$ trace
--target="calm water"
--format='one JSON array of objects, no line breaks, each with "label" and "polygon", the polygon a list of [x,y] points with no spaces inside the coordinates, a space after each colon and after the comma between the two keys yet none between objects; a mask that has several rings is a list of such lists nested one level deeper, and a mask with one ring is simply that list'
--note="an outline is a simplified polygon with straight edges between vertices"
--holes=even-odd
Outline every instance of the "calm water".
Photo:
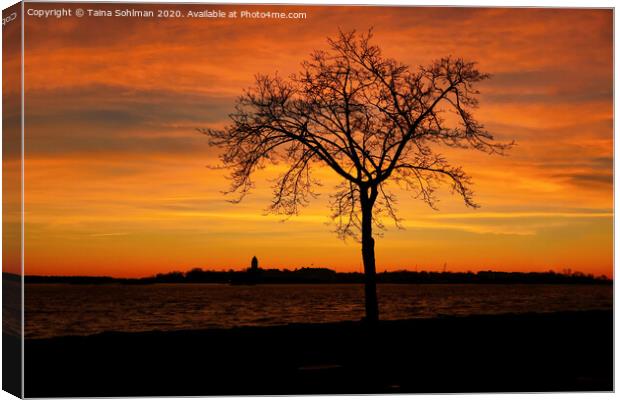
[{"label": "calm water", "polygon": [[[85,335],[108,331],[135,331],[219,328],[248,325],[277,325],[289,323],[326,322],[361,319],[364,313],[363,300],[363,287],[359,285],[278,285],[234,286],[214,284],[171,284],[136,286],[120,285],[101,285],[27,284],[26,288],[25,331],[27,338],[38,338],[69,335]],[[545,312],[569,310],[612,309],[613,289],[611,285],[471,285],[464,284],[427,285],[379,285],[380,306],[382,319],[418,318],[445,315],[488,314],[512,312]]]}]

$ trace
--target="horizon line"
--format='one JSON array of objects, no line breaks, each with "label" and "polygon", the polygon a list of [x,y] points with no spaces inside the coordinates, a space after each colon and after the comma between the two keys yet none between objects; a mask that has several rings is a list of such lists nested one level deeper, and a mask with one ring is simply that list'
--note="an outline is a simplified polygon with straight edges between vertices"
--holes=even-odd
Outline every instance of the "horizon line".
[{"label": "horizon line", "polygon": [[[569,276],[581,276],[613,280],[613,276],[609,276],[605,274],[586,273],[566,267],[565,271],[556,271],[552,269],[544,271],[502,271],[489,269],[485,269],[461,271],[442,270],[408,269],[401,269],[377,271],[376,274],[397,273],[401,272],[416,273],[460,274],[477,274],[483,272],[487,272],[505,274],[551,274]],[[166,275],[175,273],[186,274],[196,270],[207,272],[225,273],[232,272],[247,272],[249,268],[235,269],[231,268],[227,269],[205,269],[198,267],[183,271],[177,270],[171,270],[167,272],[159,272],[148,276],[132,277],[128,277],[105,275],[59,275],[37,274],[24,274],[23,278],[30,277],[74,278],[104,278],[124,280],[138,280],[155,278],[159,275]],[[303,266],[292,269],[288,268],[257,268],[266,271],[274,271],[272,270],[294,272],[303,269],[316,269],[329,270],[338,274],[359,274],[364,275],[364,271],[340,271],[325,267],[307,267]],[[10,272],[2,271],[3,275],[9,275],[18,277],[23,275]]]}]

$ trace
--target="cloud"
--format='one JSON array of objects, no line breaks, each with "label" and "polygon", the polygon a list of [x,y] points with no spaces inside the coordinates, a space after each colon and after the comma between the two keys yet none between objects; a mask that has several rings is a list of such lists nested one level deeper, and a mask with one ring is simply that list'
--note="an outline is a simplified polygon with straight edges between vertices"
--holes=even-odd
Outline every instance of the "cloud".
[{"label": "cloud", "polygon": [[613,183],[613,175],[605,173],[606,174],[571,173],[573,174],[565,173],[567,174],[555,174],[554,176],[575,186],[580,187],[596,187],[603,186],[612,189]]},{"label": "cloud", "polygon": [[122,232],[115,232],[111,233],[100,233],[92,234],[89,236],[96,237],[101,237],[120,236],[126,236],[130,233]]},{"label": "cloud", "polygon": [[[29,92],[26,113],[28,123],[26,147],[29,157],[87,157],[93,154],[115,156],[122,154],[158,154],[162,155],[199,154],[203,157],[214,152],[208,147],[206,138],[198,132],[197,128],[222,125],[234,99],[200,94],[173,92],[161,90],[135,90],[129,91],[125,88],[94,85],[82,88],[67,88],[60,90],[37,90]],[[57,101],[58,96],[65,101]]]}]

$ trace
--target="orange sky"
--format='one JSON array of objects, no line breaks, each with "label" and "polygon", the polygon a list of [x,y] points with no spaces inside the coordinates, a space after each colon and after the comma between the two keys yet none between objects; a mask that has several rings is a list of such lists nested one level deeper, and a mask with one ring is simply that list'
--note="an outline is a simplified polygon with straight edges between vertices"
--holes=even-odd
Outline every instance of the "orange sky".
[{"label": "orange sky", "polygon": [[[328,222],[327,194],[338,179],[327,170],[320,173],[326,193],[298,216],[282,223],[280,217],[263,215],[272,194],[269,180],[277,175],[274,167],[262,171],[255,190],[241,205],[228,203],[220,192],[228,187],[221,171],[207,170],[217,153],[194,128],[225,125],[236,96],[252,83],[255,73],[292,73],[312,50],[325,47],[325,37],[342,30],[375,28],[375,39],[386,55],[415,66],[448,54],[478,61],[480,70],[494,75],[480,86],[482,93],[477,118],[502,141],[516,140],[517,144],[505,158],[466,151],[443,151],[453,163],[462,165],[473,178],[479,210],[467,209],[445,190],[435,212],[401,192],[400,208],[406,230],[390,227],[377,242],[377,270],[409,269],[441,270],[446,262],[449,270],[561,271],[565,268],[611,276],[613,267],[613,205],[612,10],[231,6],[173,6],[177,8],[239,10],[291,10],[308,12],[305,20],[254,20],[91,18],[40,19],[26,16],[25,69],[26,102],[25,229],[26,274],[62,274],[136,276],[194,268],[245,268],[256,254],[264,267],[324,266],[347,271],[361,271],[359,243],[339,241]],[[27,8],[51,8],[59,5],[27,3]],[[97,8],[112,9],[123,6],[99,4]],[[143,9],[150,7],[131,3],[130,8]]]}]

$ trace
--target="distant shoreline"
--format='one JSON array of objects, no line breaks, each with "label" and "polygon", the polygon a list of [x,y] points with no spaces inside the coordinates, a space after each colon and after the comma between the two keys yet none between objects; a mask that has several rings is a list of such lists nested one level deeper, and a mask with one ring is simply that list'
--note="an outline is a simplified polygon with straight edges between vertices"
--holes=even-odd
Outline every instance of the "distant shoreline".
[{"label": "distant shoreline", "polygon": [[[118,278],[106,276],[55,276],[25,275],[25,284],[116,284],[139,285],[170,283],[213,283],[239,285],[274,284],[364,284],[364,274],[357,272],[338,272],[325,268],[301,268],[296,270],[259,269],[240,271],[218,271],[195,269],[185,272],[174,272],[139,278]],[[410,271],[377,272],[377,282],[395,284],[564,284],[613,284],[613,280],[603,276],[596,277],[591,274],[587,275],[579,272],[570,273],[542,272],[506,272],[494,271],[462,272],[444,272]],[[19,275],[3,272],[3,280],[21,282]]]}]

